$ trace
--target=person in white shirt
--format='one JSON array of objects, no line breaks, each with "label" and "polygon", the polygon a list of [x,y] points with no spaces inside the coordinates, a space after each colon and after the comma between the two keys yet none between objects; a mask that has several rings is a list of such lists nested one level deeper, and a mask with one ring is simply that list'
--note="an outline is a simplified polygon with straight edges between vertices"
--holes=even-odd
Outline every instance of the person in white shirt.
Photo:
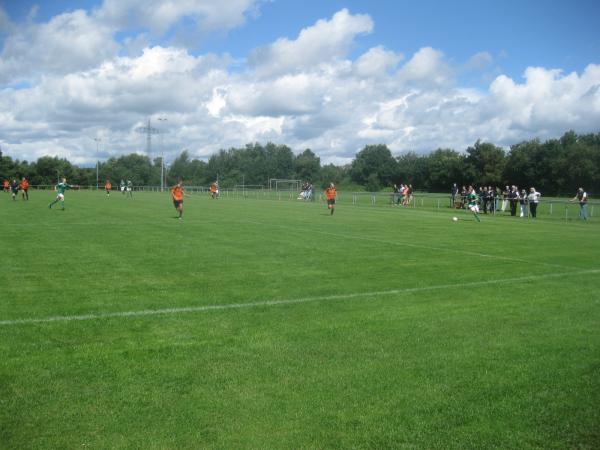
[{"label": "person in white shirt", "polygon": [[530,190],[528,197],[529,207],[530,213],[532,218],[536,218],[537,208],[541,195],[540,193],[536,191],[534,187],[531,187]]}]

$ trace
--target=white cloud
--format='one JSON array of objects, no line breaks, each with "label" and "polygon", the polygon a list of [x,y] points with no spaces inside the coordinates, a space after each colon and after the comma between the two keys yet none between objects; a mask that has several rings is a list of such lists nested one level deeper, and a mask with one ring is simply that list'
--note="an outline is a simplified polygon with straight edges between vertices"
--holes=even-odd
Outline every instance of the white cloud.
[{"label": "white cloud", "polygon": [[450,69],[448,65],[444,60],[444,54],[440,51],[427,46],[417,51],[413,56],[402,68],[399,73],[399,78],[404,82],[414,82],[438,85],[446,83],[451,77]]},{"label": "white cloud", "polygon": [[563,76],[560,70],[553,70],[537,67],[527,68],[524,75],[525,83],[519,84],[505,75],[497,77],[491,85],[490,90],[493,101],[499,108],[498,112],[511,119],[510,127],[532,132],[539,130],[547,131],[562,126],[565,130],[576,127],[582,127],[589,130],[599,123],[600,115],[600,66],[591,64],[586,68],[580,77],[576,72]]},{"label": "white cloud", "polygon": [[249,58],[249,64],[257,70],[260,74],[269,75],[312,69],[322,63],[329,63],[346,55],[350,48],[356,36],[361,34],[370,33],[373,28],[373,23],[369,15],[351,15],[348,10],[344,9],[335,14],[330,20],[320,20],[313,26],[303,29],[296,40],[290,40],[286,38],[281,38],[271,45],[253,51]]},{"label": "white cloud", "polygon": [[157,33],[163,33],[185,17],[189,18],[195,22],[199,30],[207,32],[217,30],[229,30],[244,23],[247,14],[254,14],[258,6],[259,0],[166,0],[105,0],[101,8],[97,10],[96,14],[99,19],[119,28],[132,26],[137,27],[146,27]]},{"label": "white cloud", "polygon": [[354,67],[357,75],[360,77],[368,77],[385,75],[388,70],[394,69],[403,58],[403,56],[392,51],[387,50],[382,46],[378,46],[373,48],[359,57],[354,63]]},{"label": "white cloud", "polygon": [[492,55],[488,52],[479,52],[474,55],[466,62],[465,67],[466,70],[483,70],[489,67],[493,63],[493,59]]},{"label": "white cloud", "polygon": [[[481,138],[505,146],[524,139],[557,137],[571,128],[579,132],[597,132],[600,121],[600,65],[590,64],[583,72],[565,74],[559,70],[538,67],[525,69],[523,80],[497,75],[488,85],[475,89],[460,86],[456,76],[467,67],[474,71],[486,71],[494,60],[484,51],[463,62],[450,62],[439,49],[424,46],[404,62],[400,51],[375,45],[353,61],[349,55],[355,39],[373,29],[372,19],[365,15],[353,15],[345,9],[302,30],[294,41],[283,38],[251,54],[252,68],[232,67],[229,55],[195,55],[183,48],[171,46],[147,46],[146,35],[130,36],[129,45],[138,49],[128,54],[122,47],[98,54],[103,37],[110,45],[112,30],[81,11],[63,14],[42,25],[30,24],[9,33],[3,50],[2,69],[12,69],[11,76],[38,68],[43,74],[25,86],[0,88],[0,133],[3,150],[16,157],[31,160],[46,154],[64,156],[78,163],[91,163],[96,159],[94,136],[102,136],[101,158],[145,150],[145,138],[134,130],[151,118],[166,117],[168,122],[152,123],[166,132],[153,145],[157,153],[162,138],[167,160],[171,160],[185,147],[193,157],[206,157],[222,148],[269,141],[285,144],[296,150],[313,149],[324,163],[346,163],[367,144],[386,143],[395,153],[412,150],[424,153],[443,146],[461,151]],[[29,30],[33,39],[30,48],[18,53]],[[237,11],[245,11],[248,3],[228,3]],[[168,13],[170,24],[179,13]],[[105,6],[119,7],[117,3],[106,2]]]},{"label": "white cloud", "polygon": [[13,31],[14,27],[4,9],[0,6],[0,35],[3,34]]},{"label": "white cloud", "polygon": [[14,27],[14,31],[6,38],[0,57],[0,83],[29,78],[33,75],[63,73],[92,68],[117,52],[118,45],[112,40],[112,30],[96,23],[82,9],[73,12],[62,14],[41,25],[32,23],[27,24],[22,27]]}]

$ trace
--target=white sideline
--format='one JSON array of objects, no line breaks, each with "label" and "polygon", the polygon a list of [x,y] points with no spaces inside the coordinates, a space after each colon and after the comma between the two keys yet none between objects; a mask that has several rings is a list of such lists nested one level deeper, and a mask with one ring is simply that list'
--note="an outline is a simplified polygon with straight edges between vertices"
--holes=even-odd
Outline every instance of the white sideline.
[{"label": "white sideline", "polygon": [[342,300],[349,300],[362,297],[366,297],[407,294],[425,291],[458,288],[464,288],[513,282],[523,282],[534,281],[547,278],[555,278],[574,275],[580,275],[600,273],[600,269],[590,269],[570,272],[545,274],[530,276],[450,284],[378,291],[320,296],[292,299],[268,300],[256,302],[215,305],[209,305],[193,307],[169,308],[162,309],[118,312],[64,316],[55,316],[43,318],[31,318],[0,321],[0,326],[36,324],[58,322],[82,321],[114,318],[150,316],[157,315],[190,313],[217,310],[223,310],[298,304],[303,303]]}]

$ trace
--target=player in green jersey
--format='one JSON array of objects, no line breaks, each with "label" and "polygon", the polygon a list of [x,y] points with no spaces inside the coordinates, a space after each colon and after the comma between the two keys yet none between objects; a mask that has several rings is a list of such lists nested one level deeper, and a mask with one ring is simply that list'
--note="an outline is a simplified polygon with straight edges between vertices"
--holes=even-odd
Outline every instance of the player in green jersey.
[{"label": "player in green jersey", "polygon": [[468,195],[467,194],[468,207],[474,215],[475,219],[479,222],[480,222],[478,202],[478,196],[475,191],[473,187],[474,186],[469,186]]},{"label": "player in green jersey", "polygon": [[48,205],[49,209],[51,209],[53,205],[59,202],[61,203],[61,210],[65,210],[64,201],[64,194],[67,189],[71,189],[73,187],[72,186],[66,183],[66,178],[63,177],[61,182],[56,185],[54,189],[58,192],[57,193],[55,200]]}]

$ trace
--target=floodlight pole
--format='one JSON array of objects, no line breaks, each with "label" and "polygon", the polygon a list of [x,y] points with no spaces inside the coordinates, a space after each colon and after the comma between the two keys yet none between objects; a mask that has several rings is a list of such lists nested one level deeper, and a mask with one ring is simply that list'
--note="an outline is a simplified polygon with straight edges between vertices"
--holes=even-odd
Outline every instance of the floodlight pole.
[{"label": "floodlight pole", "polygon": [[[164,139],[163,134],[164,136],[164,132],[162,132],[161,135],[161,188],[160,188],[162,193],[164,189]],[[158,120],[162,122],[166,122],[168,118],[163,118],[159,117]]]},{"label": "floodlight pole", "polygon": [[96,160],[97,158],[96,165],[96,172],[97,184],[96,188],[98,191],[99,187],[99,161],[98,157],[99,147],[99,143],[101,140],[101,138],[95,137],[94,139],[96,142],[97,147],[96,150]]}]

